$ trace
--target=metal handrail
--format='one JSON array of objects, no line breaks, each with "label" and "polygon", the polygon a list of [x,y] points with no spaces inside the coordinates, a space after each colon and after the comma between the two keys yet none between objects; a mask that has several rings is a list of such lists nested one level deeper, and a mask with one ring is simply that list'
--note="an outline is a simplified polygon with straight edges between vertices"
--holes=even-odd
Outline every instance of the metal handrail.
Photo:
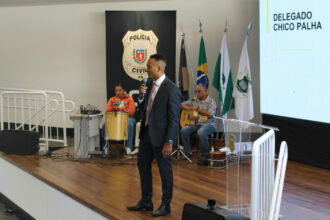
[{"label": "metal handrail", "polygon": [[[44,127],[45,147],[47,151],[48,149],[48,107],[47,102],[48,104],[47,98],[48,100],[47,94],[44,92],[39,92],[21,91],[2,91],[0,94],[0,107],[1,111],[0,113],[1,127],[0,127],[2,131],[4,128],[4,112],[3,110],[4,106],[3,99],[3,95],[7,94],[22,95],[40,95],[44,97],[44,107],[45,113],[44,117],[45,117],[44,121],[45,123]],[[16,110],[15,113],[15,127],[17,127],[16,124],[17,120],[16,119]],[[15,103],[16,105],[16,101],[15,99]],[[16,95],[15,98],[16,100]]]},{"label": "metal handrail", "polygon": [[[16,88],[0,87],[0,91],[2,90],[9,91],[13,91],[32,92],[43,92],[47,94],[52,95],[60,96],[59,100],[60,104],[60,106],[57,110],[58,112],[62,112],[62,116],[63,134],[63,141],[65,146],[67,146],[67,141],[66,122],[65,117],[66,117],[65,113],[72,112],[75,110],[76,106],[76,105],[73,101],[69,100],[65,100],[64,95],[63,93],[58,91],[42,90],[28,89]],[[65,108],[69,105],[67,104],[71,105],[71,108]],[[7,106],[9,112],[9,108],[11,108],[11,106]]]}]

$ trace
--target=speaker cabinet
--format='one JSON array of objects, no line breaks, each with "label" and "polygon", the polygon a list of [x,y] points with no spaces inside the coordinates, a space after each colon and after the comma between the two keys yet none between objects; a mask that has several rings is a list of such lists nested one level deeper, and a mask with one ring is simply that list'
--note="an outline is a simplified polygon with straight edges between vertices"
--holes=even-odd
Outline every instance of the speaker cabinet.
[{"label": "speaker cabinet", "polygon": [[184,206],[182,216],[182,220],[206,220],[204,219],[211,220],[250,220],[250,218],[231,211],[215,206],[215,200],[212,206],[206,204],[195,202],[186,203]]},{"label": "speaker cabinet", "polygon": [[0,151],[2,151],[9,154],[13,154],[26,155],[34,154],[39,151],[39,137],[40,137],[39,133],[33,131],[21,130],[4,130],[0,131]]}]

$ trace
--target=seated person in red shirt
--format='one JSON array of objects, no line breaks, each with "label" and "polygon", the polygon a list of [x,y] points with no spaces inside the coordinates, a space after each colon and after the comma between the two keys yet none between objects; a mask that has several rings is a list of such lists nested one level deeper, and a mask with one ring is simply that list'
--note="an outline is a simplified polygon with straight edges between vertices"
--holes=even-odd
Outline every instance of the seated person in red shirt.
[{"label": "seated person in red shirt", "polygon": [[[126,151],[127,155],[131,154],[131,150],[133,145],[134,129],[136,121],[134,117],[133,118],[135,111],[136,107],[135,106],[134,100],[126,93],[124,85],[121,83],[117,83],[115,86],[115,92],[116,96],[110,98],[107,105],[106,110],[106,112],[117,111],[123,111],[128,112],[129,116],[128,121],[128,139],[126,147]],[[104,138],[104,133],[105,127],[103,124],[102,132]]]}]

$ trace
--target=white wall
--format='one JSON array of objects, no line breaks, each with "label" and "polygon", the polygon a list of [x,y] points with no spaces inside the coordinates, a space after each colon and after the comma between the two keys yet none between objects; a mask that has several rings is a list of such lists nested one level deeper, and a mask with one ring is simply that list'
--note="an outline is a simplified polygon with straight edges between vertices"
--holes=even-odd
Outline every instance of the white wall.
[{"label": "white wall", "polygon": [[[255,109],[255,122],[261,122],[259,102],[259,43],[258,0],[205,0],[201,1],[175,0],[165,1],[139,1],[131,2],[60,5],[17,7],[0,7],[0,86],[36,89],[56,90],[64,92],[66,98],[75,101],[77,105],[84,104],[91,104],[96,106],[100,109],[105,109],[106,101],[106,63],[105,10],[177,10],[177,53],[176,57],[178,70],[181,36],[182,29],[185,33],[186,37],[187,56],[189,69],[194,75],[197,65],[200,36],[198,32],[198,19],[202,20],[210,80],[212,82],[214,66],[220,49],[221,41],[226,20],[228,21],[228,44],[233,75],[235,80],[241,50],[249,21],[253,23],[253,30],[249,40],[249,52],[252,75]],[[218,92],[212,87],[209,94],[218,101]],[[191,96],[194,90],[194,83],[191,79]],[[234,117],[233,111],[229,116]]]},{"label": "white wall", "polygon": [[0,157],[0,174],[3,178],[0,178],[0,193],[1,193],[18,206],[34,218],[36,219],[59,220],[57,219],[66,220],[107,220],[104,216],[79,202],[68,195],[52,187],[46,182],[42,181],[28,172],[24,171],[14,164]]}]

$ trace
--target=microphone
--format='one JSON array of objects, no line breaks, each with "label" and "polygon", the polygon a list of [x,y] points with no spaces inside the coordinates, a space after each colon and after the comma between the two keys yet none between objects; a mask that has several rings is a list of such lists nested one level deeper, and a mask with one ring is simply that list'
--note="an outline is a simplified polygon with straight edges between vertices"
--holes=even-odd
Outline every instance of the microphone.
[{"label": "microphone", "polygon": [[[148,79],[149,78],[143,78],[142,82],[145,87]],[[144,95],[146,94],[142,93],[141,96],[141,98],[144,98]]]},{"label": "microphone", "polygon": [[115,100],[115,105],[118,106],[120,105],[120,101],[119,100]]}]

